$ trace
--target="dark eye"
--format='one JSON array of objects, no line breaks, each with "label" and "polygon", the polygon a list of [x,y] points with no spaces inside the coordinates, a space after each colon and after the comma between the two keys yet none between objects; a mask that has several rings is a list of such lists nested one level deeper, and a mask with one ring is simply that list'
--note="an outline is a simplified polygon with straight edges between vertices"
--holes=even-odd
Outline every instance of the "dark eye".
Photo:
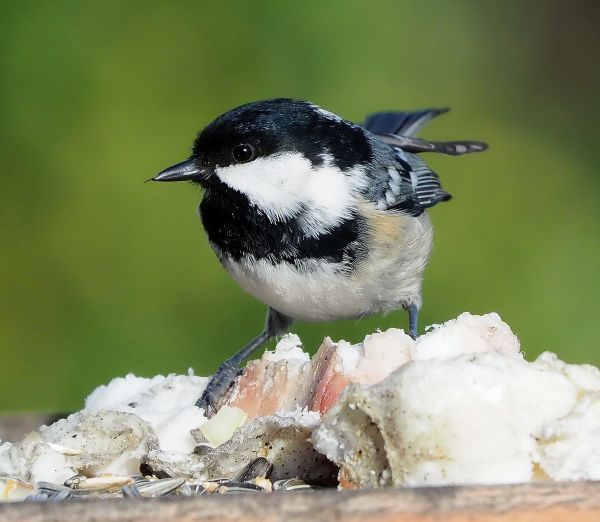
[{"label": "dark eye", "polygon": [[255,149],[251,145],[247,144],[241,144],[234,147],[232,151],[232,155],[236,162],[241,163],[249,162],[255,158]]}]

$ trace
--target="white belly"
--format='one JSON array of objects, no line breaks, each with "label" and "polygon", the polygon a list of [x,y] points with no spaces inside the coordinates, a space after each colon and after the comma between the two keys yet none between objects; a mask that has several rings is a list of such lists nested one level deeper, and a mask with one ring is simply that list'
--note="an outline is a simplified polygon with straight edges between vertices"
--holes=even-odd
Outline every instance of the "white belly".
[{"label": "white belly", "polygon": [[256,260],[245,258],[237,262],[220,255],[225,268],[240,286],[254,297],[278,311],[294,319],[309,321],[326,321],[355,318],[380,312],[387,312],[412,304],[421,305],[420,291],[422,275],[431,246],[431,224],[424,214],[418,218],[410,218],[410,230],[405,229],[403,238],[392,243],[383,240],[379,237],[371,243],[367,259],[353,273],[343,273],[341,264],[310,260],[302,260],[295,263],[284,262],[275,264],[265,260]]},{"label": "white belly", "polygon": [[327,264],[317,267],[315,262],[306,262],[302,268],[290,263],[280,263],[275,265],[263,260],[250,263],[246,261],[225,263],[227,270],[242,288],[259,300],[280,312],[295,319],[310,321],[328,321],[337,319],[357,317],[364,314],[371,304],[369,297],[364,295],[364,289],[349,277],[339,272],[340,264]]}]

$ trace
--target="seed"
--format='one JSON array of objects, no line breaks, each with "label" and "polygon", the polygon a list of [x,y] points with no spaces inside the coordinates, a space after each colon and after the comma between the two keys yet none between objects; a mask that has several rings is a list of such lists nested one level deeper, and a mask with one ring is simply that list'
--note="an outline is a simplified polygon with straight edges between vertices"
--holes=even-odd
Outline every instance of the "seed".
[{"label": "seed", "polygon": [[25,482],[18,478],[9,476],[0,476],[0,502],[7,500],[24,500],[33,493],[33,487],[30,483]]},{"label": "seed", "polygon": [[138,488],[135,484],[129,484],[131,485],[127,485],[122,488],[121,493],[124,497],[128,497],[133,498],[142,496]]},{"label": "seed", "polygon": [[56,484],[44,481],[41,481],[36,484],[36,489],[38,493],[51,495],[63,490],[67,490],[70,489],[60,484]]},{"label": "seed", "polygon": [[269,479],[262,477],[257,477],[251,482],[262,488],[265,492],[270,493],[273,491],[272,483]]},{"label": "seed", "polygon": [[116,490],[133,482],[132,478],[128,476],[119,476],[106,475],[102,476],[94,477],[80,480],[78,489],[95,490]]},{"label": "seed", "polygon": [[303,489],[318,489],[316,486],[310,485],[296,478],[289,479],[280,480],[273,482],[273,490],[278,491],[287,491]]},{"label": "seed", "polygon": [[136,487],[142,497],[153,497],[165,495],[180,487],[185,482],[185,478],[168,478],[164,479],[160,479],[136,486]]},{"label": "seed", "polygon": [[27,501],[35,502],[44,501],[48,500],[50,497],[49,495],[42,493],[35,493],[26,497],[24,500]]},{"label": "seed", "polygon": [[258,477],[268,478],[271,474],[273,470],[273,465],[264,457],[258,457],[250,462],[235,474],[232,476],[231,480],[237,482],[247,482]]},{"label": "seed", "polygon": [[217,487],[216,492],[221,494],[232,493],[248,493],[253,492],[253,493],[265,491],[262,487],[256,485],[248,482],[235,482],[231,481],[222,484]]},{"label": "seed", "polygon": [[49,500],[56,501],[61,501],[70,498],[72,495],[72,491],[69,489],[66,489],[58,491],[49,497]]},{"label": "seed", "polygon": [[[180,489],[184,495],[189,493],[189,496],[195,496],[205,494],[207,490],[203,483],[195,483],[191,482],[183,485]],[[184,485],[186,489],[184,489]]]},{"label": "seed", "polygon": [[193,450],[193,454],[197,455],[198,456],[203,456],[208,454],[214,450],[214,446],[211,445],[207,443],[201,443],[196,446]]},{"label": "seed", "polygon": [[71,477],[64,482],[64,486],[68,487],[72,489],[78,489],[82,481],[86,480],[86,476],[78,474]]}]

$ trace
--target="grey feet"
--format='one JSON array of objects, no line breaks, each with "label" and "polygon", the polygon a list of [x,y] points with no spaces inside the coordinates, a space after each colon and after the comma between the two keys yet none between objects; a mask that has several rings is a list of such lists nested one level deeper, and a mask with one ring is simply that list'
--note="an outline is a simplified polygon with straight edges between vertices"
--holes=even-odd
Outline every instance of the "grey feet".
[{"label": "grey feet", "polygon": [[207,417],[211,412],[216,413],[220,402],[224,398],[239,372],[239,367],[243,360],[263,345],[269,340],[274,337],[288,332],[292,323],[292,319],[270,308],[269,308],[264,329],[262,333],[248,344],[232,357],[221,364],[210,380],[200,399],[196,402],[196,406],[204,410]]},{"label": "grey feet", "polygon": [[196,403],[196,406],[204,410],[207,415],[211,411],[216,413],[220,401],[227,393],[234,381],[239,371],[239,366],[229,360],[222,363],[212,377],[201,397]]},{"label": "grey feet", "polygon": [[415,341],[418,336],[418,319],[419,309],[415,304],[404,307],[407,311],[409,316],[409,334]]},{"label": "grey feet", "polygon": [[196,402],[196,406],[204,410],[207,417],[211,412],[215,413],[218,409],[219,403],[227,393],[238,374],[240,363],[249,355],[268,341],[271,337],[270,333],[266,330],[249,343],[232,357],[221,364],[210,380],[200,399]]}]

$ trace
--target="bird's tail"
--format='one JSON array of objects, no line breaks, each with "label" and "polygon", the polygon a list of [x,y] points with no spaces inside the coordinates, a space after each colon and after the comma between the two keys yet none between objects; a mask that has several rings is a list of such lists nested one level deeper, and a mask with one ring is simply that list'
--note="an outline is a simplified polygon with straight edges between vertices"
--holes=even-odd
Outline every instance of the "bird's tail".
[{"label": "bird's tail", "polygon": [[364,127],[375,134],[383,141],[408,152],[436,152],[451,155],[460,155],[468,153],[485,151],[489,146],[485,143],[471,140],[440,142],[421,139],[414,137],[426,124],[434,118],[450,110],[446,108],[433,108],[424,110],[408,112],[380,112],[369,115],[364,123]]},{"label": "bird's tail", "polygon": [[366,129],[376,134],[391,134],[405,136],[409,137],[414,136],[430,121],[434,118],[450,110],[447,108],[432,108],[423,110],[406,112],[391,111],[389,112],[380,112],[369,115],[366,120],[364,126]]}]

